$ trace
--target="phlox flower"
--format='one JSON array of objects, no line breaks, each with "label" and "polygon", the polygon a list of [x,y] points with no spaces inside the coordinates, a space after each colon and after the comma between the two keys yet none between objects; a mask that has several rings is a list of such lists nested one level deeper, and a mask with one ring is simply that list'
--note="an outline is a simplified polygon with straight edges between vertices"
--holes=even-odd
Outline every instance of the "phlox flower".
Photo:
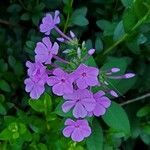
[{"label": "phlox flower", "polygon": [[88,114],[88,112],[93,111],[95,107],[96,103],[95,104],[95,99],[93,97],[93,93],[86,89],[80,90],[82,89],[76,89],[78,90],[73,90],[75,91],[71,94],[66,94],[62,97],[67,101],[62,105],[62,109],[65,113],[69,111],[73,108],[73,116],[76,118],[83,118],[87,116]]},{"label": "phlox flower", "polygon": [[40,32],[42,32],[46,34],[47,35],[49,35],[51,31],[56,25],[60,23],[59,11],[56,10],[53,18],[52,15],[49,13],[45,14],[47,15],[42,19],[42,22],[40,26]]},{"label": "phlox flower", "polygon": [[56,42],[52,45],[51,41],[50,41],[49,37],[44,37],[42,40],[42,42],[38,42],[36,45],[35,51],[36,55],[35,57],[36,61],[38,61],[42,63],[49,64],[51,64],[51,60],[54,55],[57,55],[59,47],[59,46]]},{"label": "phlox flower", "polygon": [[88,87],[89,86],[94,86],[99,84],[97,76],[98,76],[99,72],[99,70],[98,69],[94,67],[90,67],[83,64],[80,64],[80,65],[73,73],[74,78],[79,89],[84,89]]},{"label": "phlox flower", "polygon": [[88,120],[80,120],[82,119],[75,121],[74,121],[71,119],[67,119],[65,122],[66,127],[63,129],[63,135],[66,137],[71,137],[72,140],[76,142],[80,142],[81,141],[85,138],[89,136],[90,136],[91,132],[91,129],[87,121]]},{"label": "phlox flower", "polygon": [[96,106],[95,106],[94,110],[89,113],[90,116],[94,115],[97,116],[97,117],[105,114],[106,110],[111,104],[111,102],[109,98],[105,96],[105,92],[101,91],[98,92],[93,95],[95,96],[93,96],[96,102]]},{"label": "phlox flower", "polygon": [[72,86],[73,80],[70,74],[66,73],[66,72],[59,68],[56,68],[53,72],[53,76],[50,76],[47,82],[47,83],[49,86],[53,86],[52,89],[53,93],[59,96],[61,96],[65,94],[72,93],[73,93],[73,84]]}]

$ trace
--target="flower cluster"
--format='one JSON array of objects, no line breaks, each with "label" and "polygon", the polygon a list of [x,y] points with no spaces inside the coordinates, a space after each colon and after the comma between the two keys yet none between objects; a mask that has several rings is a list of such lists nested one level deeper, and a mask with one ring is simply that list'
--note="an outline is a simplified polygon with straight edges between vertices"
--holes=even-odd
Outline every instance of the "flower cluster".
[{"label": "flower cluster", "polygon": [[[100,87],[108,85],[107,81],[100,81],[101,73],[98,68],[89,66],[85,64],[85,61],[95,53],[95,49],[91,49],[87,51],[84,43],[83,42],[82,47],[78,45],[78,40],[73,32],[71,30],[69,36],[63,33],[57,26],[60,22],[59,11],[55,11],[54,15],[50,14],[46,14],[41,23],[40,28],[40,32],[44,33],[45,35],[41,42],[37,42],[35,49],[35,62],[33,63],[27,61],[26,65],[28,68],[28,78],[24,82],[26,87],[25,88],[26,92],[29,92],[32,99],[37,99],[44,93],[46,84],[51,87],[54,94],[58,96],[62,96],[64,100],[62,107],[62,111],[65,113],[71,111],[75,120],[67,119],[65,122],[65,127],[62,134],[66,137],[70,137],[74,141],[80,142],[91,134],[91,129],[87,120],[86,121],[86,117],[99,116],[104,115],[107,108],[111,105],[111,101],[108,97],[108,94],[118,98],[118,94],[112,90],[100,90],[96,92],[92,88],[96,86]],[[119,68],[112,68],[104,73],[107,78],[115,79],[130,78],[134,76],[131,72],[121,76],[114,76],[114,73],[121,71]],[[58,43],[67,45],[72,48],[63,51],[67,54],[73,53],[74,55],[71,56],[69,61],[67,61],[62,58],[58,56],[60,49],[62,55],[62,49]],[[58,42],[53,42],[51,40],[48,36],[51,35],[52,29],[60,35],[57,39]],[[63,68],[62,64],[65,64]]]}]

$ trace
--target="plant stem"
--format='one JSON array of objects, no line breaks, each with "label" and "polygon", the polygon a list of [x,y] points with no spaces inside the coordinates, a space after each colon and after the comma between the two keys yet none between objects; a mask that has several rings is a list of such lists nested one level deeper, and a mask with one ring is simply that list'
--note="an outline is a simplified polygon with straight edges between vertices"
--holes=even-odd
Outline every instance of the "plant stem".
[{"label": "plant stem", "polygon": [[63,37],[69,41],[71,41],[71,38],[64,34],[59,28],[55,26],[55,30]]},{"label": "plant stem", "polygon": [[[130,33],[125,33],[123,37],[119,40],[114,43],[114,44],[104,51],[103,55],[106,55],[108,53],[117,46],[128,38],[126,37],[129,37],[130,35]],[[139,20],[135,26],[131,29],[131,33],[132,32],[138,28],[138,27],[144,23],[145,20],[146,22],[146,20],[150,14],[150,8],[143,18]]]},{"label": "plant stem", "polygon": [[0,19],[0,24],[10,25],[14,25],[10,23],[10,22]]},{"label": "plant stem", "polygon": [[[67,29],[69,20],[70,18],[70,9],[69,9],[67,14],[67,18],[65,23],[63,32],[65,33]],[[73,0],[70,0],[70,4],[69,7],[72,8],[73,2]]]},{"label": "plant stem", "polygon": [[141,96],[133,99],[128,100],[120,104],[122,106],[129,104],[134,102],[139,101],[148,97],[150,97],[150,93],[148,93],[146,94]]},{"label": "plant stem", "polygon": [[55,55],[52,57],[59,61],[66,64],[69,64],[69,62]]}]

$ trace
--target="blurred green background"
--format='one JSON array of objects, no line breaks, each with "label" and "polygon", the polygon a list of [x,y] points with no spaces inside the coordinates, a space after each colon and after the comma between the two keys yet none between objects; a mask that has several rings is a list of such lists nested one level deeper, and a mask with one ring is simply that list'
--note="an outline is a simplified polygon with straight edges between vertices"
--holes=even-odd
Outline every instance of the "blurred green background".
[{"label": "blurred green background", "polygon": [[[150,149],[150,105],[149,101],[150,93],[150,8],[150,0],[1,0],[0,3],[0,150],[136,150],[141,146],[143,150]],[[61,16],[61,21],[60,28],[65,32],[72,30],[81,41],[85,41],[88,49],[95,47],[96,51],[94,58],[89,64],[96,63],[99,68],[104,67],[119,67],[124,71],[133,72],[137,75],[134,79],[124,80],[113,82],[113,88],[115,87],[118,91],[125,95],[113,100],[119,104],[114,103],[109,112],[102,118],[98,118],[98,123],[94,124],[93,128],[94,132],[90,139],[79,143],[74,143],[70,140],[63,137],[61,132],[65,115],[60,112],[59,105],[60,98],[55,97],[51,95],[49,88],[39,101],[33,102],[25,92],[23,82],[26,77],[26,69],[25,64],[26,60],[34,60],[34,50],[36,42],[41,40],[43,36],[39,31],[38,25],[46,12],[51,12],[59,9]],[[51,40],[55,39],[52,35]],[[119,106],[122,105],[123,109]]]}]

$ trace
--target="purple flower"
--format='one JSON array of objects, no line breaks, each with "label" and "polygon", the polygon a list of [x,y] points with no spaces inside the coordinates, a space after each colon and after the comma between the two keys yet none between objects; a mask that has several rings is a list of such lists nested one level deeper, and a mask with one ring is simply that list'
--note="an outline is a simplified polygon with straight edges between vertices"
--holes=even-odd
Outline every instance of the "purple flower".
[{"label": "purple flower", "polygon": [[47,35],[49,35],[51,31],[56,25],[60,23],[59,11],[56,10],[54,15],[54,19],[51,14],[47,13],[49,14],[45,14],[47,15],[42,19],[42,24],[40,26],[40,32],[42,32],[46,34]]},{"label": "purple flower", "polygon": [[45,90],[44,86],[47,80],[48,76],[46,72],[46,67],[42,65],[42,64],[38,62],[32,63],[28,61],[27,61],[26,65],[28,68],[28,72],[29,78],[25,79],[24,84],[25,82],[26,87],[25,88],[26,92],[30,92],[30,97],[34,99],[38,99],[44,91]]},{"label": "purple flower", "polygon": [[63,135],[66,137],[71,137],[72,140],[76,142],[81,142],[79,141],[85,140],[83,139],[87,137],[90,136],[91,132],[91,129],[87,121],[88,120],[80,120],[74,121],[71,119],[67,119],[65,122],[66,127],[63,129]]},{"label": "purple flower", "polygon": [[88,87],[89,86],[94,86],[99,84],[97,76],[98,76],[99,72],[99,70],[98,69],[94,67],[90,67],[83,64],[81,64],[74,72],[73,74],[76,81],[76,83],[79,89],[84,89]]},{"label": "purple flower", "polygon": [[89,90],[85,89],[82,90],[80,89],[76,90],[73,90],[75,91],[71,94],[66,94],[62,97],[66,100],[68,100],[62,105],[62,109],[65,113],[69,111],[70,111],[71,108],[73,108],[73,116],[76,118],[81,118],[79,117],[83,118],[87,116],[89,112],[94,110],[96,104],[94,99],[93,96],[93,95]]},{"label": "purple flower", "polygon": [[59,47],[59,45],[55,42],[53,46],[49,38],[50,37],[46,37],[42,39],[42,42],[38,42],[35,49],[36,56],[35,57],[36,61],[38,61],[42,63],[49,64],[51,64],[51,60],[53,56],[53,55],[57,55]]},{"label": "purple flower", "polygon": [[50,76],[47,82],[47,83],[49,86],[53,86],[52,89],[53,93],[54,93],[59,96],[61,96],[65,94],[72,93],[73,93],[73,84],[72,86],[73,81],[71,75],[63,71],[62,69],[58,68],[54,70],[53,73],[54,76]]},{"label": "purple flower", "polygon": [[93,111],[89,113],[91,117],[91,114],[93,114],[98,117],[99,116],[104,115],[106,111],[106,107],[107,109],[111,104],[111,100],[110,102],[109,98],[106,97],[104,92],[102,91],[100,91],[94,94],[94,98],[96,101],[96,105]]}]

